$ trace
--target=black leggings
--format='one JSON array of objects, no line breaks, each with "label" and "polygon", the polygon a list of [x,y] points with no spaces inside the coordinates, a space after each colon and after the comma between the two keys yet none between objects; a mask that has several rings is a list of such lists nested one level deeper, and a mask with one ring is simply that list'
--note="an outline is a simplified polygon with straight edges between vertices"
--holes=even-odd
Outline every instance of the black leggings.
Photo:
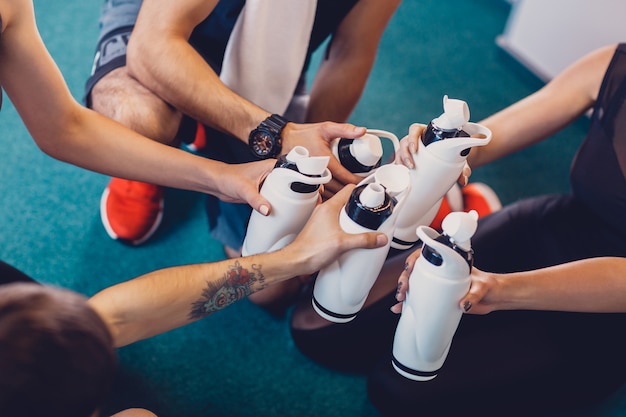
[{"label": "black leggings", "polygon": [[30,282],[34,283],[37,282],[27,275],[23,273],[14,267],[0,260],[0,285],[7,284],[15,282]]},{"label": "black leggings", "polygon": [[[482,316],[465,315],[462,319],[444,366],[436,378],[427,382],[415,382],[398,375],[391,366],[391,348],[398,317],[388,317],[388,309],[395,301],[391,293],[367,310],[359,314],[361,322],[335,325],[312,331],[292,330],[296,344],[303,352],[322,365],[341,370],[344,363],[350,363],[350,370],[368,373],[368,394],[372,402],[383,415],[448,416],[455,415],[510,416],[533,412],[562,411],[591,404],[611,394],[626,381],[626,314],[591,314],[533,311],[501,311]],[[479,227],[472,241],[477,268],[494,272],[509,272],[534,269],[580,259],[601,256],[626,256],[626,239],[613,233],[598,219],[570,196],[544,196],[521,201],[480,220]]]}]

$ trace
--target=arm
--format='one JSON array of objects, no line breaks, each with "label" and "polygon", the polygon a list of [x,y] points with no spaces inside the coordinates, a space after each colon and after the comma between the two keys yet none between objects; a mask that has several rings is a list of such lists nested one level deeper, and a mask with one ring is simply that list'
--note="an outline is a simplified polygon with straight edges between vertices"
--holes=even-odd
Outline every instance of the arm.
[{"label": "arm", "polygon": [[311,90],[310,99],[306,119],[310,122],[317,122],[327,120],[342,122],[348,120],[364,89],[375,60],[380,40],[389,21],[402,0],[360,0],[343,20],[337,29],[333,37],[329,55],[323,59],[317,72]]},{"label": "arm", "polygon": [[[193,29],[211,13],[218,1],[192,0],[183,0],[175,2],[164,0],[148,0],[143,2],[128,48],[127,65],[130,73],[154,93],[184,113],[206,124],[231,135],[246,143],[250,132],[260,124],[270,113],[231,91],[213,70],[188,42]],[[330,155],[329,141],[340,136],[355,138],[363,135],[366,129],[347,124],[323,123],[311,125],[300,125],[290,122],[283,131],[283,154],[298,144],[306,146],[313,155]]]},{"label": "arm", "polygon": [[[328,56],[323,59],[317,72],[312,86],[306,118],[307,122],[316,122],[327,120],[342,122],[347,120],[357,103],[364,89],[375,60],[380,39],[388,23],[401,0],[360,0],[343,20],[335,32]],[[338,161],[332,158],[329,168],[333,174],[333,179],[324,188],[324,198],[335,193],[348,183],[357,183],[362,179],[350,174],[342,168]]]},{"label": "arm", "polygon": [[[159,144],[140,135],[105,117],[83,107],[73,98],[60,72],[41,39],[36,26],[32,2],[24,0],[7,0],[1,3],[4,29],[0,46],[0,81],[36,143],[44,152],[57,159],[104,174],[150,182],[212,194],[229,201],[247,202],[259,211],[270,205],[258,192],[258,185],[273,165],[270,160],[235,168],[222,163],[195,156],[180,150]],[[226,188],[223,179],[225,173],[231,181]]]},{"label": "arm", "polygon": [[338,224],[338,215],[354,186],[348,186],[332,199],[319,206],[293,243],[276,252],[218,262],[175,267],[159,270],[103,290],[90,299],[90,303],[108,324],[117,346],[121,346],[168,331],[205,317],[270,285],[293,277],[312,273],[334,260],[342,253],[353,248],[372,248],[384,246],[387,240],[384,234],[374,232],[354,235],[343,232]]},{"label": "arm", "polygon": [[[614,53],[615,44],[597,50],[587,55],[569,67],[538,91],[480,122],[492,130],[493,135],[490,143],[486,146],[473,148],[467,159],[469,166],[477,167],[488,163],[546,139],[576,119],[593,106],[607,68]],[[414,167],[411,152],[417,152],[417,144],[425,126],[418,124],[412,124],[408,135],[402,139],[400,151],[396,159],[410,168]]]},{"label": "arm", "polygon": [[475,167],[483,165],[532,145],[549,137],[569,124],[593,106],[597,97],[604,75],[615,50],[615,44],[597,50],[583,57],[562,72],[538,91],[480,122],[491,129],[493,134],[491,142],[487,146],[474,148],[467,159],[470,166]]},{"label": "arm", "polygon": [[626,312],[626,258],[608,257],[601,257],[577,261],[532,271],[504,274],[487,273],[474,268],[470,291],[460,302],[460,307],[469,313],[484,314],[498,310],[546,310],[580,312]]}]

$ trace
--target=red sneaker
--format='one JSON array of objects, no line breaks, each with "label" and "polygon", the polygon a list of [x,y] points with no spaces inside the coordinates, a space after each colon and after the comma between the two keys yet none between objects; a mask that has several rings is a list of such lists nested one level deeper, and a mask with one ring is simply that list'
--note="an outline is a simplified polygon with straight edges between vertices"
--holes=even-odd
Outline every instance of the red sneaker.
[{"label": "red sneaker", "polygon": [[102,194],[100,208],[102,222],[106,231],[112,239],[133,245],[140,245],[150,238],[156,231],[162,221],[164,201],[164,188],[156,185],[116,178],[112,178],[107,187]]},{"label": "red sneaker", "polygon": [[479,217],[483,217],[501,209],[502,207],[500,200],[494,190],[486,184],[476,182],[478,183],[471,183],[462,188],[464,207],[463,211],[477,210]]},{"label": "red sneaker", "polygon": [[468,212],[471,210],[476,210],[480,218],[497,211],[502,208],[501,202],[493,189],[485,183],[471,183],[461,188],[457,183],[450,189],[444,198],[437,214],[431,223],[430,227],[441,232],[441,225],[444,218],[452,211],[463,211]]},{"label": "red sneaker", "polygon": [[448,214],[454,211],[464,211],[464,203],[461,188],[458,184],[454,184],[444,197],[439,210],[429,226],[434,229],[440,231],[442,230],[442,221]]},{"label": "red sneaker", "polygon": [[206,133],[205,128],[203,124],[197,121],[197,128],[193,143],[188,143],[187,147],[190,151],[194,152],[198,152],[202,150],[206,147]]}]

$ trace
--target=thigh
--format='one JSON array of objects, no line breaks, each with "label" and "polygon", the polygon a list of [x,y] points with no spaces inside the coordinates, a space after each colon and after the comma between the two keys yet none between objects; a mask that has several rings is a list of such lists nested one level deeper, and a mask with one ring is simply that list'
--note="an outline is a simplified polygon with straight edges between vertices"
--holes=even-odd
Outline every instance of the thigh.
[{"label": "thigh", "polygon": [[479,220],[478,229],[472,239],[476,267],[493,272],[508,272],[535,269],[580,259],[598,256],[626,256],[626,243],[583,205],[570,195],[548,195],[523,200],[507,206],[501,210]]},{"label": "thigh", "polygon": [[486,316],[464,316],[442,369],[436,378],[427,382],[415,382],[401,376],[392,368],[390,355],[382,360],[368,377],[368,394],[373,404],[385,415],[402,416],[425,415],[433,417],[461,414],[486,417],[544,415],[590,406],[608,397],[626,382],[626,357],[622,354],[626,346],[626,340],[619,331],[626,323],[626,314],[593,314],[546,312],[512,311],[492,313]]}]

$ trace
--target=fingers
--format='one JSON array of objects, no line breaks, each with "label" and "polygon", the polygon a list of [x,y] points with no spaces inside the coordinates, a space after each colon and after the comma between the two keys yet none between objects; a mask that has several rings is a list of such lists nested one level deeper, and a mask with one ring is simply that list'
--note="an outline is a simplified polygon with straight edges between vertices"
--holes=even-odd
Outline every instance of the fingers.
[{"label": "fingers", "polygon": [[484,282],[480,281],[472,281],[470,289],[466,295],[459,301],[459,306],[462,310],[465,313],[484,314],[488,312],[484,306],[481,306],[481,301],[484,297],[488,290],[487,286]]},{"label": "fingers", "polygon": [[[407,258],[405,262],[403,270],[398,279],[396,294],[396,300],[401,304],[406,298],[406,294],[409,288],[409,279],[416,261],[419,257],[421,253],[421,249],[418,249],[410,254]],[[391,311],[395,313],[401,313],[402,307],[397,304],[391,307]]]},{"label": "fingers", "polygon": [[400,142],[400,148],[396,156],[396,163],[402,164],[406,166],[410,169],[414,169],[415,165],[413,155],[415,153],[410,151],[410,146],[411,142],[409,140],[408,136],[405,136]]},{"label": "fingers", "polygon": [[461,174],[459,177],[458,181],[459,185],[464,186],[468,184],[469,182],[469,176],[470,178],[472,172],[471,168],[467,162],[466,161]]},{"label": "fingers", "polygon": [[411,169],[415,169],[414,156],[418,150],[418,144],[421,136],[426,126],[418,123],[414,123],[409,128],[409,133],[400,142],[400,148],[399,153],[396,157],[396,162],[401,163]]},{"label": "fingers", "polygon": [[363,136],[366,132],[366,127],[360,127],[350,124],[344,123],[325,122],[321,124],[321,128],[323,135],[328,142],[336,138],[343,138],[354,139]]},{"label": "fingers", "polygon": [[404,304],[400,302],[398,303],[397,303],[390,308],[391,311],[396,314],[401,314],[403,305]]},{"label": "fingers", "polygon": [[247,203],[252,207],[258,212],[264,216],[267,216],[271,210],[271,206],[268,200],[264,198],[261,194],[257,194],[257,196]]},{"label": "fingers", "polygon": [[407,135],[409,144],[409,149],[412,153],[416,153],[418,149],[418,142],[422,134],[426,127],[426,125],[418,123],[412,123],[409,128],[409,134]]},{"label": "fingers", "polygon": [[263,182],[267,176],[272,170],[276,160],[271,160],[254,162],[249,164],[242,165],[240,169],[246,169],[249,167],[253,167],[252,176],[252,183],[250,188],[250,192],[246,193],[246,201],[253,209],[266,216],[271,212],[271,205],[267,199],[260,193],[260,189]]}]

